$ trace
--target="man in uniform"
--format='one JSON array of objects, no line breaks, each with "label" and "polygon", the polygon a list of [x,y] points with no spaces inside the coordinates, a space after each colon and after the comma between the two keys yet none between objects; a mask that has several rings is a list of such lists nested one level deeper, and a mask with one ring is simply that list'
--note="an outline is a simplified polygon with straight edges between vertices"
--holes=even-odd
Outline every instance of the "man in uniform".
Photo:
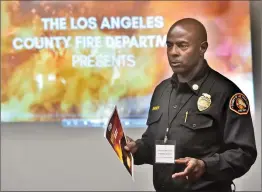
[{"label": "man in uniform", "polygon": [[[248,171],[255,161],[257,156],[253,127],[248,99],[236,85],[225,77],[210,68],[204,56],[208,46],[206,29],[201,22],[191,18],[185,18],[174,23],[169,30],[167,36],[167,53],[169,64],[173,71],[173,76],[161,82],[154,91],[150,105],[150,109],[147,122],[148,127],[142,137],[142,138],[135,141],[130,138],[125,149],[132,152],[134,156],[134,162],[136,165],[147,164],[153,164],[153,181],[156,191],[180,191],[217,192],[227,192],[231,191],[231,184],[234,179],[242,176]],[[174,150],[175,158],[174,163],[156,163],[156,148],[158,140],[167,141],[175,141]]]}]

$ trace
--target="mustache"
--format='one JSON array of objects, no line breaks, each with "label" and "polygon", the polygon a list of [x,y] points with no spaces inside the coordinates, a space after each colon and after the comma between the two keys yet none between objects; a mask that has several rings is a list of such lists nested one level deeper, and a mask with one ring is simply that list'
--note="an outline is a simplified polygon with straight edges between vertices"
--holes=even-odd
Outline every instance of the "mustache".
[{"label": "mustache", "polygon": [[176,61],[168,61],[171,63],[182,63],[182,61],[178,60],[174,60]]}]

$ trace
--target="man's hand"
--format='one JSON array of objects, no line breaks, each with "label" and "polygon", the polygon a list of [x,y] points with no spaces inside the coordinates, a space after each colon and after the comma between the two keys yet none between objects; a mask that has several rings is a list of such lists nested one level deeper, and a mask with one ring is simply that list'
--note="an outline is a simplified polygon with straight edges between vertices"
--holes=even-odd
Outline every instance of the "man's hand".
[{"label": "man's hand", "polygon": [[175,160],[175,163],[181,164],[185,164],[186,166],[185,170],[182,172],[176,173],[172,175],[172,178],[185,178],[185,177],[190,181],[195,181],[199,179],[204,173],[206,169],[205,167],[205,163],[201,160],[195,159],[196,158],[185,157],[187,158],[182,158]]},{"label": "man's hand", "polygon": [[127,135],[126,137],[127,141],[127,145],[125,146],[125,150],[129,151],[133,154],[137,151],[138,147],[135,141],[129,137]]}]

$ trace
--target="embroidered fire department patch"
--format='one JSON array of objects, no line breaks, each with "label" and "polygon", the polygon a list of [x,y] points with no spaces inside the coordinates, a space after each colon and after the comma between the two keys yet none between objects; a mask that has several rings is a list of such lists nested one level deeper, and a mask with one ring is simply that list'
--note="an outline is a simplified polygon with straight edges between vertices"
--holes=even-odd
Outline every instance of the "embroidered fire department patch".
[{"label": "embroidered fire department patch", "polygon": [[243,94],[241,93],[237,93],[231,97],[230,102],[230,109],[238,114],[243,115],[248,113],[249,111],[249,105],[247,97]]}]

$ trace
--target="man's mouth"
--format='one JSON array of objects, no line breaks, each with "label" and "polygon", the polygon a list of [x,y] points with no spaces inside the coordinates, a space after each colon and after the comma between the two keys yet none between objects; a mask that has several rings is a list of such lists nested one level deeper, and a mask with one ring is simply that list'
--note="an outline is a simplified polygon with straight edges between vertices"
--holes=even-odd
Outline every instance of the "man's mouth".
[{"label": "man's mouth", "polygon": [[183,63],[179,62],[171,62],[171,66],[175,67],[178,66],[179,66]]}]

